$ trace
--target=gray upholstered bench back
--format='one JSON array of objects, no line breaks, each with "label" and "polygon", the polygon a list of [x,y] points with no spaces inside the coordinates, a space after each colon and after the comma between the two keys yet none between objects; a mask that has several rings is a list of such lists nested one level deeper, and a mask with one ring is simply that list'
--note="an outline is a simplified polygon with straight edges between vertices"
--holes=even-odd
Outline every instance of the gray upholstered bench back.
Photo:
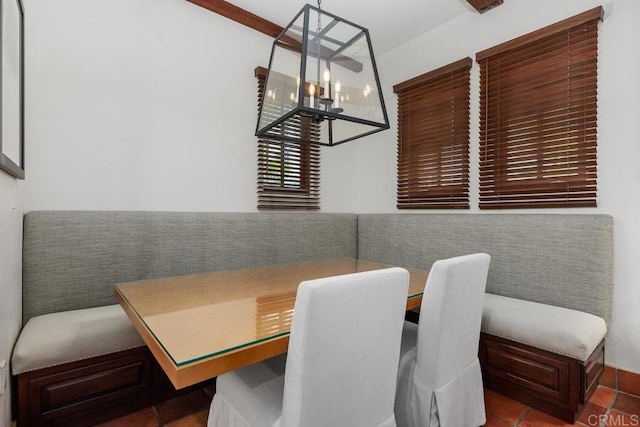
[{"label": "gray upholstered bench back", "polygon": [[299,261],[357,256],[357,216],[352,214],[298,213],[291,214],[271,213],[190,213],[144,212],[56,211],[36,211],[26,214],[24,224],[23,269],[23,323],[35,316],[49,313],[114,304],[113,287],[116,283],[144,279]]},{"label": "gray upholstered bench back", "polygon": [[492,256],[486,292],[574,309],[597,315],[609,322],[611,317],[613,278],[613,218],[607,215],[460,214],[369,214],[358,216],[358,258],[394,264],[412,268],[429,269],[435,260],[477,252],[486,252]]}]

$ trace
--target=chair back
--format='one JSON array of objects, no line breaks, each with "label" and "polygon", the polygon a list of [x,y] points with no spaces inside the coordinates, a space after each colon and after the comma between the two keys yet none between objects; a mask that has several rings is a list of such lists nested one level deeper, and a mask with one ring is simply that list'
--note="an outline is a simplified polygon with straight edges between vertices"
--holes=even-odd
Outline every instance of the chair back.
[{"label": "chair back", "polygon": [[439,389],[450,381],[477,359],[483,302],[490,260],[490,256],[483,253],[475,254],[436,261],[429,272],[421,306],[417,342],[416,365],[414,380],[433,390]]},{"label": "chair back", "polygon": [[302,282],[298,289],[291,329],[285,376],[282,422],[282,427],[301,426],[309,427],[324,426],[380,426],[395,427],[394,400],[402,328],[408,293],[409,273],[402,268],[391,268]]}]

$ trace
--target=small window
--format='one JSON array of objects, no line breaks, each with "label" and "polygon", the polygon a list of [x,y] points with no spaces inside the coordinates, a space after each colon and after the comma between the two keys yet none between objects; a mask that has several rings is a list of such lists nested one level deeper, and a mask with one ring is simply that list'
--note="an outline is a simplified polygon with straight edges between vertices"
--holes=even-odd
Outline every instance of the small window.
[{"label": "small window", "polygon": [[479,53],[476,58],[481,68],[480,153],[480,209],[498,209],[542,207],[596,207],[597,153],[597,56],[598,24],[602,17],[602,7],[592,10]]},{"label": "small window", "polygon": [[[287,142],[264,138],[258,138],[258,210],[320,210],[319,188],[320,184],[320,147],[315,145]],[[318,125],[313,123],[307,117],[301,120],[279,130],[294,137],[302,133],[307,133],[311,136],[319,134]],[[265,111],[269,111],[269,99],[272,94],[264,94],[265,81],[267,70],[261,66],[254,70],[258,83],[258,108],[264,99],[265,105]]]},{"label": "small window", "polygon": [[398,157],[397,208],[402,209],[469,209],[469,83],[472,60],[467,58],[457,62],[422,75],[394,86],[394,91],[398,97]]}]

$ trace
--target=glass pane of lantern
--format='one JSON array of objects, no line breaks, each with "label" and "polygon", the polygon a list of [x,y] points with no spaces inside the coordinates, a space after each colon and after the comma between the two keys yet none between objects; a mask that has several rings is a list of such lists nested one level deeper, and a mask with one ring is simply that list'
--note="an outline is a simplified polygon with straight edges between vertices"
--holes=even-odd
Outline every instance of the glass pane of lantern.
[{"label": "glass pane of lantern", "polygon": [[[344,110],[341,114],[347,116],[384,124],[385,120],[382,107],[381,98],[372,61],[369,52],[369,45],[368,34],[360,30],[348,43],[340,53],[333,58],[332,65],[332,79],[340,90],[334,94],[334,98]],[[332,34],[331,30],[328,35]],[[339,25],[335,29],[339,29]]]},{"label": "glass pane of lantern", "polygon": [[301,14],[274,43],[263,99],[263,105],[258,123],[258,130],[261,130],[283,116],[297,108],[298,95],[300,82],[300,70],[302,30],[305,15]]}]

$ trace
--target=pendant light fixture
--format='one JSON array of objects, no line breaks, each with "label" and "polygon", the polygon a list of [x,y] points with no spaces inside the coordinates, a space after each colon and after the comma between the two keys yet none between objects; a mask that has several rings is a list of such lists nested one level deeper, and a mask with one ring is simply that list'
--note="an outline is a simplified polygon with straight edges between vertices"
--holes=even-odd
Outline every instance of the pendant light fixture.
[{"label": "pendant light fixture", "polygon": [[319,0],[317,7],[307,4],[276,39],[273,44],[263,99],[258,118],[256,135],[260,137],[286,141],[333,146],[389,128],[389,124],[368,30],[334,15],[323,11]]}]

